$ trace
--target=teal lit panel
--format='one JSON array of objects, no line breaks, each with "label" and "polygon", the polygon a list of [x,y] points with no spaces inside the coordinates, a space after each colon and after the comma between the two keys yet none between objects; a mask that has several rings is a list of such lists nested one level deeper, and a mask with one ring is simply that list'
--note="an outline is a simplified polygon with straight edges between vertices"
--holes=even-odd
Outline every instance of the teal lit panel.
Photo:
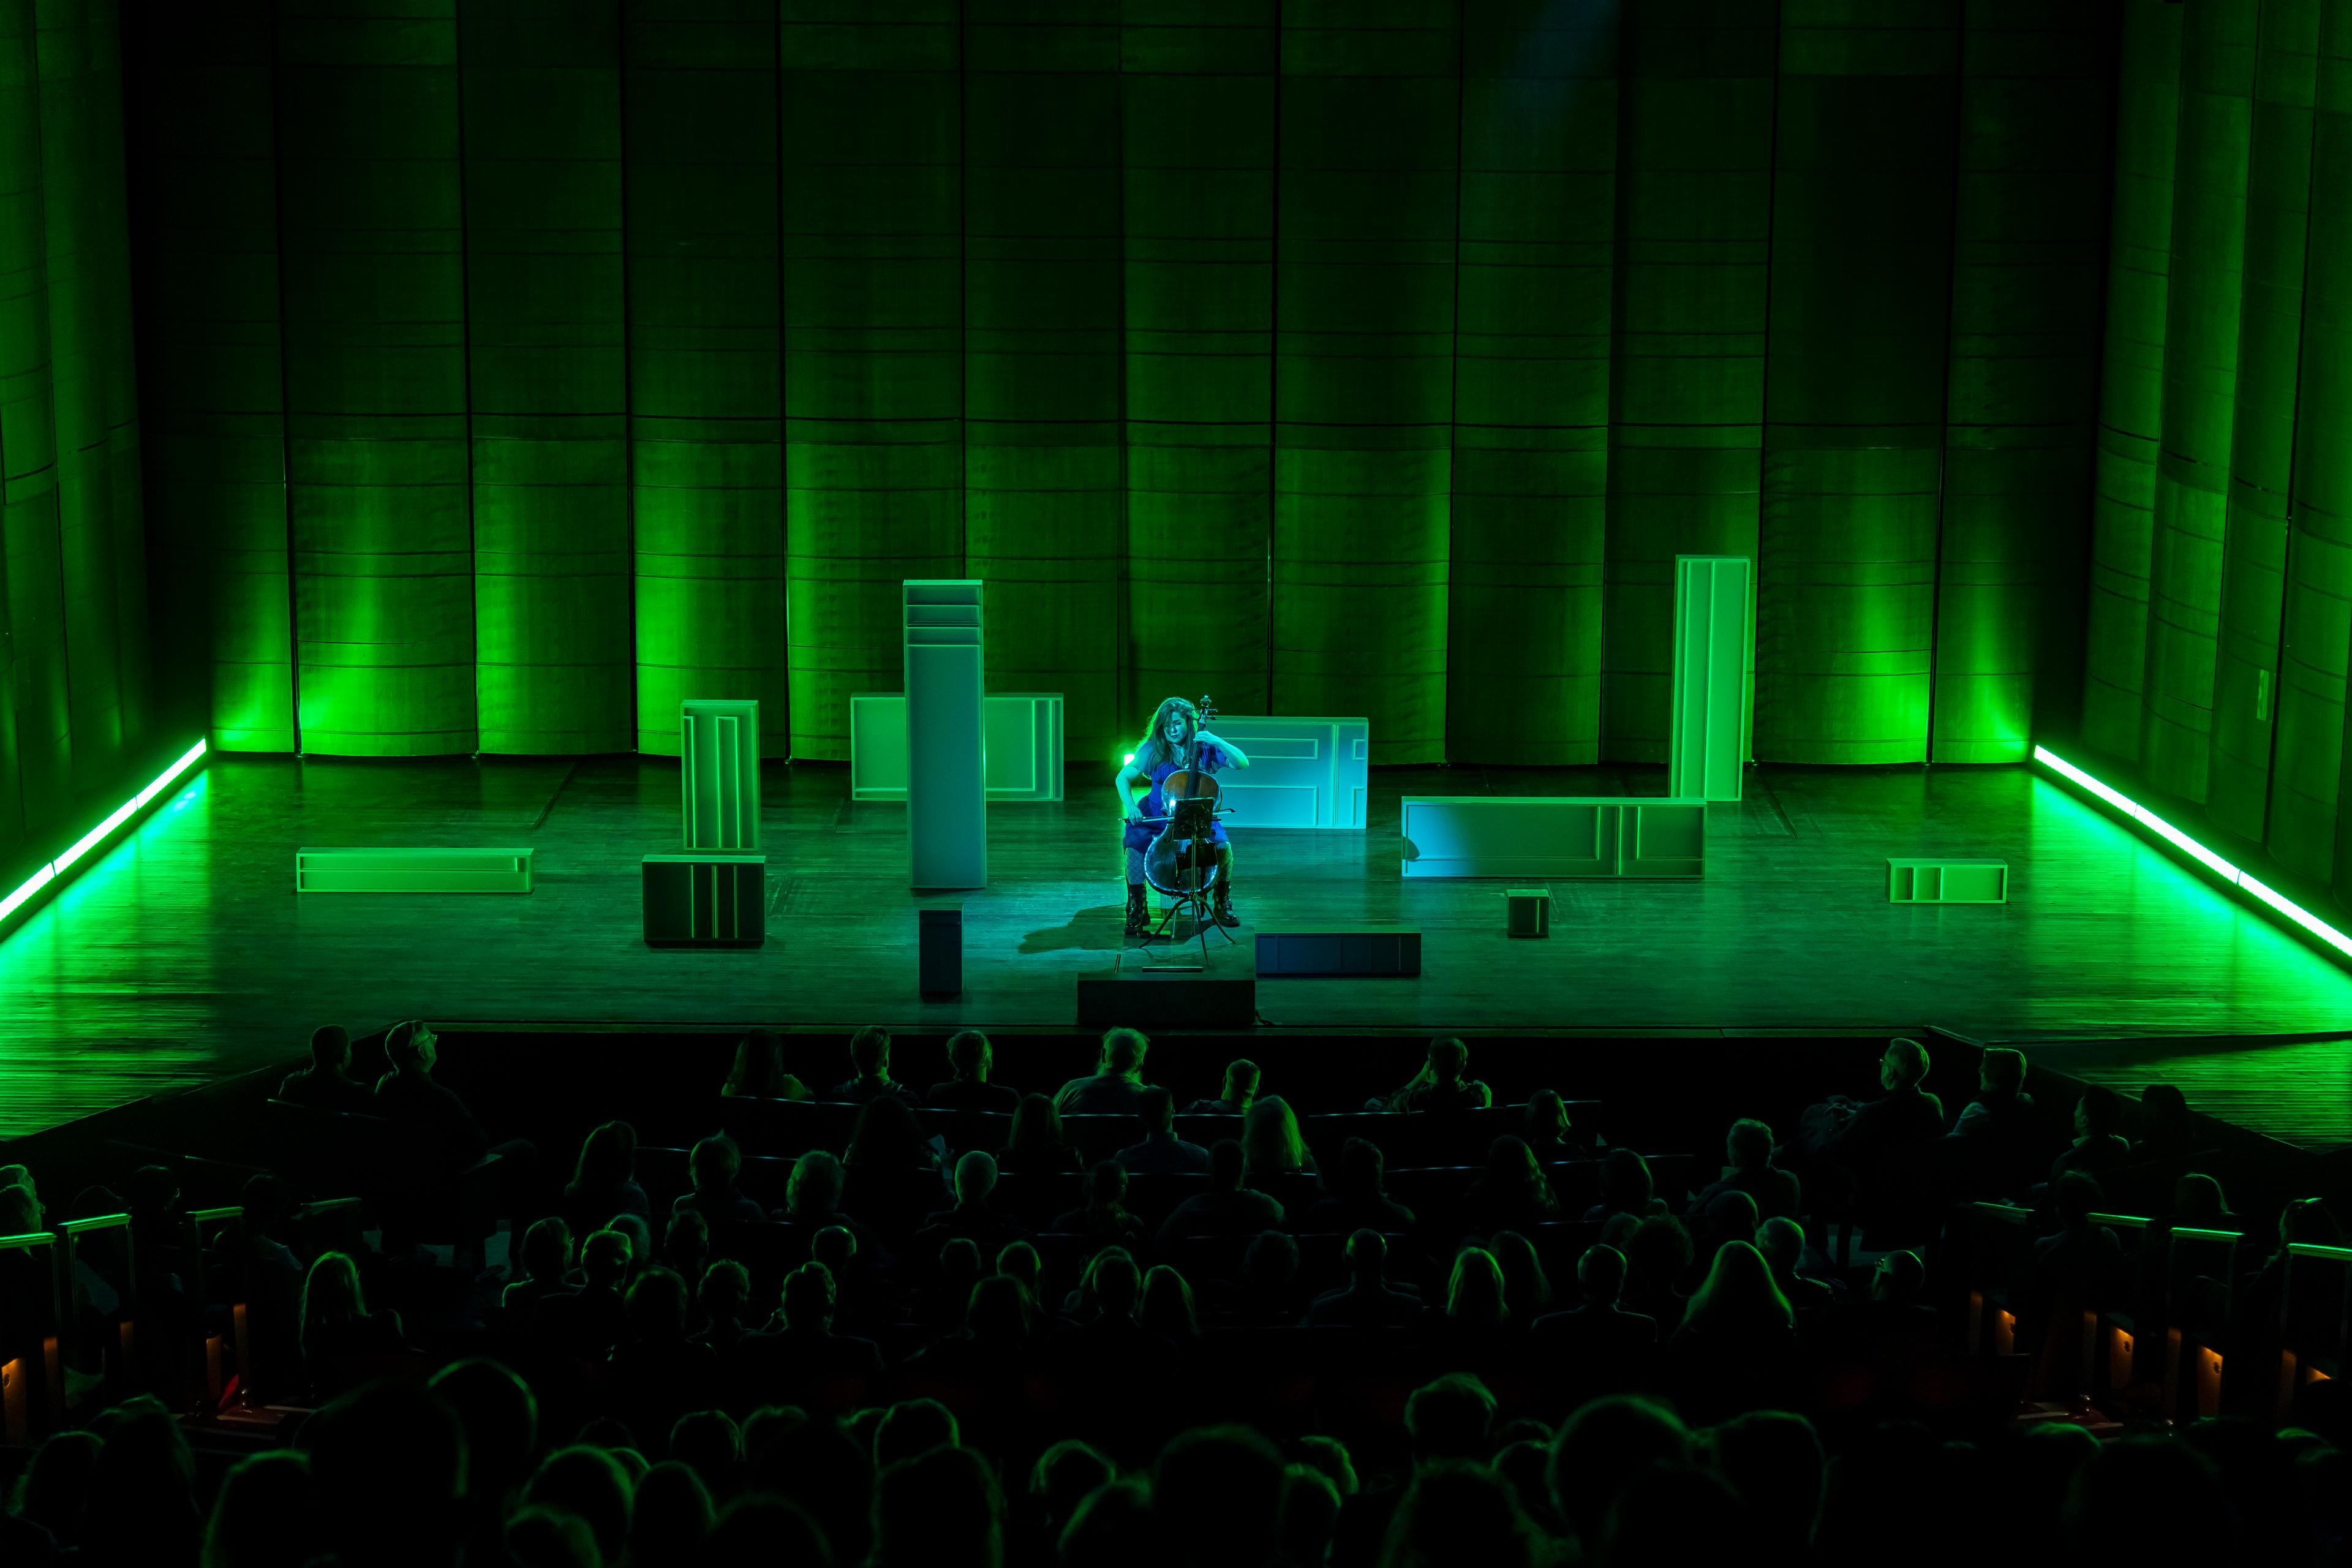
[{"label": "teal lit panel", "polygon": [[2270,0],[2263,5],[2254,81],[2235,392],[2220,590],[2207,797],[2209,816],[2222,828],[2258,842],[2264,835],[2273,733],[2300,360],[2321,0]]},{"label": "teal lit panel", "polygon": [[63,595],[47,277],[37,43],[32,0],[0,0],[0,463],[5,463],[5,486],[0,492],[0,572],[5,572],[8,724],[0,733],[0,855],[68,821],[73,799],[72,742]]},{"label": "teal lit panel", "polygon": [[1778,0],[1685,0],[1632,5],[1624,16],[1620,87],[1615,281],[1605,565],[1602,747],[1610,761],[1667,762],[1675,619],[1674,567],[1677,554],[1758,555]]},{"label": "teal lit panel", "polygon": [[37,6],[43,184],[58,500],[74,785],[79,793],[111,788],[143,731],[148,684],[144,529],[140,504],[139,419],[131,350],[128,246],[123,199],[121,86],[116,7],[111,0],[42,0]]},{"label": "teal lit panel", "polygon": [[631,488],[634,514],[637,750],[676,755],[683,700],[761,700],[762,753],[782,756],[789,750],[778,245],[777,35],[774,0],[632,0],[623,26]]},{"label": "teal lit panel", "polygon": [[1790,0],[1781,11],[1754,735],[1759,760],[1811,763],[1918,763],[1927,757],[1935,569],[1942,482],[1960,5],[1850,5],[1825,0]]},{"label": "teal lit panel", "polygon": [[1121,738],[1116,701],[1124,511],[1120,414],[1121,353],[1119,15],[1116,0],[1072,0],[1047,9],[1022,0],[971,0],[965,6],[964,222],[965,414],[964,574],[986,582],[985,677],[995,689],[1065,692],[1068,748],[1078,755],[1103,755]]},{"label": "teal lit panel", "polygon": [[851,693],[901,690],[901,581],[961,577],[963,528],[961,45],[955,0],[786,0],[782,14],[782,180],[792,754],[846,761]]},{"label": "teal lit panel", "polygon": [[124,65],[134,81],[129,102],[137,145],[132,201],[143,218],[146,289],[142,359],[148,458],[157,482],[146,488],[156,642],[173,655],[153,663],[158,702],[172,722],[232,752],[295,750],[273,101],[271,5],[265,0],[213,0],[205,5],[145,8]]},{"label": "teal lit panel", "polygon": [[1274,0],[1133,0],[1126,5],[1121,100],[1127,496],[1124,631],[1117,756],[1131,747],[1160,699],[1209,693],[1232,712],[1264,713],[1268,691],[1266,563],[1271,513],[1276,113],[1278,41]]},{"label": "teal lit panel", "polygon": [[406,16],[388,16],[358,0],[302,0],[279,5],[278,37],[286,379],[300,738],[305,752],[361,756],[472,752],[476,742],[457,37],[454,0],[416,4]]},{"label": "teal lit panel", "polygon": [[2080,632],[2103,264],[2113,18],[2102,6],[2050,6],[2038,0],[1979,0],[1967,9],[1956,197],[1944,489],[1937,580],[1935,683],[1930,754],[1938,763],[2022,762],[2037,731],[2072,733],[2079,705]]},{"label": "teal lit panel", "polygon": [[2235,398],[2256,39],[2261,7],[2257,0],[2201,0],[2185,15],[2162,412],[2150,557],[2147,642],[2140,763],[2151,786],[2200,804],[2206,796],[2226,504]]},{"label": "teal lit panel", "polygon": [[631,603],[625,397],[618,9],[615,0],[468,0],[462,14],[467,317],[479,747],[484,752],[572,754],[628,751],[633,743]]},{"label": "teal lit panel", "polygon": [[1450,519],[1446,756],[1457,762],[1535,765],[1591,764],[1600,759],[1602,618],[1617,150],[1619,6],[1609,3],[1567,8],[1539,0],[1471,0],[1465,9],[1453,503]]},{"label": "teal lit panel", "polygon": [[2173,221],[2183,5],[2162,0],[2123,0],[2108,248],[2107,283],[2085,624],[2083,736],[2089,744],[2128,762],[2140,754],[2158,452],[2161,437]]},{"label": "teal lit panel", "polygon": [[2339,848],[2352,839],[2341,831],[2339,783],[2346,736],[2347,655],[2352,648],[2352,447],[2340,437],[2352,416],[2352,5],[2331,0],[2323,18],[2316,89],[2298,392],[2273,751],[2265,844],[2276,861],[2300,876],[2347,882],[2337,872]]},{"label": "teal lit panel", "polygon": [[1272,542],[1272,712],[1367,716],[1375,764],[1444,761],[1459,107],[1457,7],[1433,0],[1398,0],[1371,13],[1348,0],[1297,0],[1283,9],[1277,294],[1276,504]]}]

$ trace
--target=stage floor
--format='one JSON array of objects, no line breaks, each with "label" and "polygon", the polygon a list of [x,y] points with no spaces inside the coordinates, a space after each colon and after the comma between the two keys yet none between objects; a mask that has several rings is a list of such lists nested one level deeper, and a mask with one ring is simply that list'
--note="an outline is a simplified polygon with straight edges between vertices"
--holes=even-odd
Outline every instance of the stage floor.
[{"label": "stage floor", "polygon": [[[850,801],[845,767],[771,764],[764,787],[771,940],[757,952],[651,951],[639,940],[639,857],[676,847],[680,816],[677,763],[637,758],[376,762],[218,755],[194,783],[0,946],[0,1136],[301,1053],[310,1027],[331,1019],[362,1031],[415,1013],[451,1019],[1034,1026],[1072,1025],[1077,977],[1108,970],[1122,943],[1114,802],[1107,773],[1072,771],[1067,802],[992,808],[989,889],[965,895],[965,994],[944,1003],[916,994],[917,897],[906,886],[903,807]],[[2025,769],[1757,769],[1746,801],[1711,809],[1708,876],[1701,882],[1557,882],[1550,939],[1507,940],[1499,882],[1403,882],[1397,826],[1403,795],[1661,795],[1663,769],[1376,771],[1367,832],[1234,831],[1242,929],[1401,921],[1424,931],[1424,973],[1416,980],[1265,980],[1257,1006],[1274,1026],[1770,1032],[1938,1025],[1992,1039],[2319,1032],[2352,1017],[2352,974],[2205,887],[2163,855]],[[297,846],[534,846],[538,890],[529,897],[295,896],[290,864]],[[1941,908],[1889,904],[1884,858],[1909,855],[2007,858],[2013,867],[2008,905]],[[2326,1121],[2346,1117],[2345,1071],[2267,1073],[2261,1099],[2327,1097]],[[2137,1084],[2133,1061],[2107,1059],[2097,1073]]]}]

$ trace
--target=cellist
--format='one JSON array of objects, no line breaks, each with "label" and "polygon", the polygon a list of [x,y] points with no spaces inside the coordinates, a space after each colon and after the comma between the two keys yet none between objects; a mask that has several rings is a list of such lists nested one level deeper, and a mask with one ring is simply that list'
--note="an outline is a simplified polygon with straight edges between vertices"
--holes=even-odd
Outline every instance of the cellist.
[{"label": "cellist", "polygon": [[[1115,782],[1125,823],[1123,839],[1127,889],[1126,933],[1129,938],[1149,935],[1150,918],[1145,891],[1144,854],[1171,809],[1160,791],[1167,775],[1183,767],[1194,741],[1199,742],[1197,767],[1202,773],[1249,766],[1249,758],[1232,742],[1201,728],[1201,714],[1194,703],[1172,695],[1158,706],[1150,727]],[[1232,851],[1223,823],[1213,823],[1211,841],[1217,847],[1219,872],[1213,895],[1213,917],[1221,926],[1233,927],[1240,923],[1231,908]],[[1139,800],[1135,791],[1148,784],[1150,791]]]}]

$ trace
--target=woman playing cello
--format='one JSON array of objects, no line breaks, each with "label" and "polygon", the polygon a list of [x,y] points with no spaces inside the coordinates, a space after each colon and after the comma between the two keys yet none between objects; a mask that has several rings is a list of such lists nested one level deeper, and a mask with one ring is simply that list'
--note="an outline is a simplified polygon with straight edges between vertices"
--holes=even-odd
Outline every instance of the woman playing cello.
[{"label": "woman playing cello", "polygon": [[[1123,837],[1127,889],[1126,933],[1129,938],[1150,934],[1150,919],[1145,892],[1144,856],[1171,809],[1160,788],[1171,773],[1183,768],[1197,742],[1197,770],[1204,773],[1249,766],[1249,758],[1232,743],[1201,728],[1201,711],[1192,702],[1172,696],[1158,705],[1150,728],[1115,783],[1126,825]],[[1217,847],[1219,872],[1214,889],[1213,919],[1228,928],[1240,924],[1231,909],[1232,850],[1222,823],[1213,823],[1211,840]],[[1150,791],[1139,798],[1137,791],[1147,785]]]}]

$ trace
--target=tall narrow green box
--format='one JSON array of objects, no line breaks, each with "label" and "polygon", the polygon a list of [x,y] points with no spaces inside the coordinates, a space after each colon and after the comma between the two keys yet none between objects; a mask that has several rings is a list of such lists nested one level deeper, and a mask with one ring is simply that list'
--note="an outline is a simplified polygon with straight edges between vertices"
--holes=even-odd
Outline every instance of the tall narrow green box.
[{"label": "tall narrow green box", "polygon": [[1507,934],[1511,937],[1543,938],[1549,935],[1549,913],[1551,893],[1549,888],[1516,889],[1507,890]]}]

